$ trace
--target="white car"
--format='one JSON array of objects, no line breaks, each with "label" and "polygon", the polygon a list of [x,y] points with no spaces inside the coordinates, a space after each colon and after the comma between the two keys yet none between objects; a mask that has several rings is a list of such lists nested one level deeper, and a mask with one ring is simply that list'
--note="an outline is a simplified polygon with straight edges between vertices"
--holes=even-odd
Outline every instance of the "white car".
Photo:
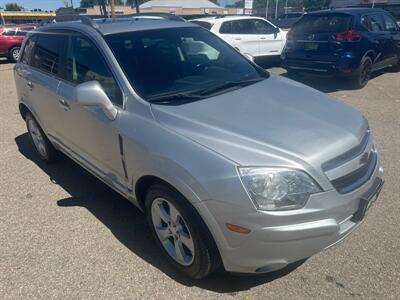
[{"label": "white car", "polygon": [[260,17],[244,16],[218,16],[216,17],[208,17],[191,20],[190,22],[197,24],[209,30],[227,42],[243,54],[250,55],[255,58],[260,57],[280,56],[286,42],[286,37],[287,31],[282,30],[268,21]]}]

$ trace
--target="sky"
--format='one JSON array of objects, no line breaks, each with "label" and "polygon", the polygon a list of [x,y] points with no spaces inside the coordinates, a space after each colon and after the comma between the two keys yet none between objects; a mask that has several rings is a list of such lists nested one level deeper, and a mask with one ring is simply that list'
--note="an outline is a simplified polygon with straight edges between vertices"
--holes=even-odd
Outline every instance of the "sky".
[{"label": "sky", "polygon": [[[41,8],[39,9],[46,10],[54,10],[58,8],[63,5],[64,1],[62,0],[0,0],[0,6],[3,7],[7,3],[11,2],[16,3],[28,9]],[[224,5],[227,3],[231,3],[236,1],[233,0],[219,0],[220,5]],[[79,7],[80,0],[73,0],[73,3],[75,7]],[[66,0],[70,3],[71,0]]]}]

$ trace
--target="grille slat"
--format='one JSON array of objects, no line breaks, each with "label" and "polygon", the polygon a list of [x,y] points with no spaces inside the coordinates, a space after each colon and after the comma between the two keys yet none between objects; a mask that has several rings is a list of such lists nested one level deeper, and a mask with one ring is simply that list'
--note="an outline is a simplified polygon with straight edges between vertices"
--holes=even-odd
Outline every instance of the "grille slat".
[{"label": "grille slat", "polygon": [[366,164],[354,171],[346,175],[336,179],[331,182],[338,192],[342,194],[348,193],[358,188],[364,184],[364,183],[370,179],[375,169],[377,161],[377,155],[375,151],[371,151],[368,160]]}]

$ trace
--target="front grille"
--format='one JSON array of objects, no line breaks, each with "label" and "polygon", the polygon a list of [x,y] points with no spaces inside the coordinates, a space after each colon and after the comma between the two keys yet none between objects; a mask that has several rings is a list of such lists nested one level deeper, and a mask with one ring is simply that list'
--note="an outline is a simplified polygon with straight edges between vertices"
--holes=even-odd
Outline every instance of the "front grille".
[{"label": "front grille", "polygon": [[322,164],[322,168],[324,172],[326,172],[339,166],[347,162],[348,161],[353,159],[362,154],[365,150],[369,142],[370,136],[370,132],[371,131],[367,130],[360,144],[344,153]]},{"label": "front grille", "polygon": [[348,193],[358,188],[370,179],[375,169],[377,162],[377,154],[373,149],[369,154],[368,160],[364,165],[352,172],[336,179],[331,181],[332,184],[336,189],[339,193],[343,194]]}]

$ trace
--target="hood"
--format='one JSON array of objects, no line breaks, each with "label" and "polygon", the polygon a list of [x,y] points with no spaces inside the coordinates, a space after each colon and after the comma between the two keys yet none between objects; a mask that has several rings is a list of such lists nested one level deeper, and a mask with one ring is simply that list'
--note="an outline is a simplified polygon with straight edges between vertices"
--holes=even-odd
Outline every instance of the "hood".
[{"label": "hood", "polygon": [[304,166],[304,162],[314,167],[319,167],[325,162],[358,145],[361,141],[368,127],[367,121],[357,110],[337,100],[307,86],[280,76],[272,75],[268,79],[246,87],[210,98],[180,105],[152,105],[153,114],[157,121],[180,134],[201,144],[242,165],[287,165],[297,162]]}]

